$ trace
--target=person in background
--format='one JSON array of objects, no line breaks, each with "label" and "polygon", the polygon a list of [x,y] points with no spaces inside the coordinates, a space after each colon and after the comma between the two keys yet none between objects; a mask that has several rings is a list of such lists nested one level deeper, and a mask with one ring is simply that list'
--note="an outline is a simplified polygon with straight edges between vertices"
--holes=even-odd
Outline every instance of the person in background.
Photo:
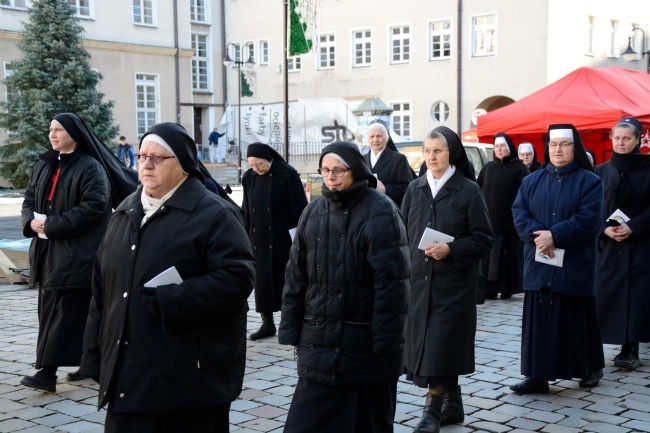
[{"label": "person in background", "polygon": [[538,162],[536,153],[533,145],[528,142],[524,142],[519,145],[518,150],[518,156],[524,164],[528,169],[531,174],[541,167],[541,164]]},{"label": "person in background", "polygon": [[[136,180],[130,174],[135,172],[121,165],[109,149],[99,140],[79,117],[71,113],[62,113],[51,119],[49,137],[52,149],[39,156],[26,190],[22,210],[22,223],[24,236],[32,239],[29,256],[30,266],[30,286],[38,289],[38,314],[39,322],[35,366],[39,370],[35,375],[23,377],[21,385],[48,392],[56,392],[57,369],[62,366],[79,366],[82,354],[82,342],[91,294],[92,264],[106,227],[113,206],[129,192],[136,189]],[[77,371],[66,376],[70,382],[87,378]]]},{"label": "person in background", "polygon": [[[639,146],[644,127],[636,118],[624,118],[618,122],[611,133],[613,151],[611,160],[596,167],[596,172],[604,181],[605,210],[604,215],[607,220],[600,220],[600,241],[601,253],[597,256],[596,299],[597,314],[604,343],[622,345],[620,353],[615,357],[614,366],[632,371],[642,365],[639,359],[639,342],[650,342],[650,268],[647,261],[650,256],[650,155],[642,154]],[[625,219],[615,218],[616,212],[626,215]]]},{"label": "person in background", "polygon": [[[92,294],[84,340],[84,351],[80,371],[99,382],[98,408],[108,405],[104,430],[109,433],[225,433],[229,431],[229,406],[241,392],[245,367],[247,298],[252,291],[255,274],[253,256],[239,210],[205,188],[194,141],[181,126],[173,123],[162,123],[151,127],[143,137],[137,155],[141,187],[121,203],[112,215],[94,263]],[[158,282],[150,281],[173,269],[178,274]]]},{"label": "person in background", "polygon": [[592,150],[588,149],[585,149],[588,158],[593,167],[595,168],[596,164],[596,159],[595,154]]},{"label": "person in background", "polygon": [[219,133],[217,127],[215,127],[209,136],[209,144],[215,147],[214,149],[214,153],[216,156],[216,162],[221,164],[222,160],[218,150],[219,141],[220,137],[224,136],[226,134],[224,133]]},{"label": "person in background", "polygon": [[413,179],[413,171],[410,166],[406,157],[402,154],[387,147],[389,135],[387,130],[383,123],[378,121],[368,125],[367,130],[367,142],[371,150],[364,157],[365,161],[377,178],[377,190],[387,195],[395,202],[398,207],[401,205],[402,199],[408,185]]},{"label": "person in background", "polygon": [[281,310],[283,288],[285,280],[285,270],[289,257],[289,252],[292,241],[289,231],[296,228],[298,221],[307,201],[302,182],[296,170],[284,161],[282,157],[268,145],[254,142],[247,147],[247,159],[251,168],[242,175],[243,196],[242,207],[246,229],[254,252],[257,275],[255,287],[255,307],[262,317],[261,327],[249,336],[252,341],[276,335],[273,313]]},{"label": "person in background", "polygon": [[119,144],[116,151],[116,155],[119,160],[127,167],[135,169],[136,165],[134,154],[133,146],[127,143],[125,136],[120,136],[119,140]]},{"label": "person in background", "polygon": [[392,433],[396,404],[397,382],[403,367],[404,329],[409,289],[408,239],[397,206],[385,195],[375,190],[376,180],[365,163],[356,145],[346,142],[336,142],[325,147],[320,155],[319,172],[323,177],[322,195],[309,204],[300,220],[287,269],[279,334],[279,343],[297,347],[298,380],[285,425],[284,433],[339,432]]},{"label": "person in background", "polygon": [[[422,417],[415,428],[414,433],[437,433],[441,426],[464,421],[464,413],[461,389],[458,381],[459,375],[472,373],[475,368],[475,338],[477,322],[476,300],[480,258],[491,249],[493,238],[487,208],[480,189],[475,182],[474,172],[458,135],[445,126],[439,126],[424,138],[423,153],[429,171],[408,186],[402,205],[402,217],[408,233],[411,268],[411,288],[406,329],[405,366],[406,378],[417,386],[428,390]],[[438,242],[420,247],[419,243],[427,227],[455,238],[449,242]]]},{"label": "person in background", "polygon": [[513,222],[511,207],[516,197],[523,178],[529,174],[527,167],[517,156],[516,150],[513,142],[507,134],[501,132],[495,135],[494,146],[494,159],[485,165],[478,176],[477,182],[483,192],[490,218],[491,226],[495,236],[493,246],[489,254],[482,259],[482,273],[485,277],[485,299],[496,299],[500,293],[502,299],[509,299],[514,294],[522,292],[523,256],[519,238]]},{"label": "person in background", "polygon": [[[521,371],[526,379],[509,387],[517,394],[549,393],[548,380],[582,378],[579,385],[583,387],[596,387],[603,374],[604,360],[602,343],[596,313],[594,294],[594,282],[597,234],[603,217],[603,182],[594,173],[577,130],[570,124],[549,125],[544,157],[544,167],[523,179],[521,187],[512,208],[514,223],[520,237],[524,243],[524,305],[522,323],[522,338]],[[551,259],[559,260],[563,252],[563,261],[551,264]]]}]

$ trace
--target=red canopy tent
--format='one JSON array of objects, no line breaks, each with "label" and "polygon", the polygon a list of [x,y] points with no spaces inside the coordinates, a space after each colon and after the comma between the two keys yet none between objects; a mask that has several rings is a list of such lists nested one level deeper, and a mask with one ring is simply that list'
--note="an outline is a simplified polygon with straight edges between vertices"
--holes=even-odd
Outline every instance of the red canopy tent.
[{"label": "red canopy tent", "polygon": [[571,123],[577,128],[586,147],[595,151],[598,163],[608,160],[611,152],[610,130],[622,117],[635,117],[645,126],[641,145],[644,152],[650,151],[650,75],[641,71],[633,71],[617,67],[603,68],[582,67],[546,87],[516,102],[478,117],[477,131],[480,142],[492,142],[496,133],[504,132],[511,136],[517,145],[526,140],[534,144],[540,163],[543,157],[543,139],[550,124]]}]

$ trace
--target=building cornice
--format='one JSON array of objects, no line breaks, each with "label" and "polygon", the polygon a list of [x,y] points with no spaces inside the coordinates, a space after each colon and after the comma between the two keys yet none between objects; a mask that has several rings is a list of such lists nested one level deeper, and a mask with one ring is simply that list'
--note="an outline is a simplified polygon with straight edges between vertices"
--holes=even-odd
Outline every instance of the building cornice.
[{"label": "building cornice", "polygon": [[[176,53],[176,49],[172,47],[165,47],[137,44],[115,42],[87,39],[82,39],[82,45],[85,49],[110,51],[157,55],[173,57]],[[22,39],[21,33],[14,31],[0,30],[0,40],[15,42],[20,42]],[[180,49],[180,57],[189,58],[193,57],[193,51],[189,49]]]}]

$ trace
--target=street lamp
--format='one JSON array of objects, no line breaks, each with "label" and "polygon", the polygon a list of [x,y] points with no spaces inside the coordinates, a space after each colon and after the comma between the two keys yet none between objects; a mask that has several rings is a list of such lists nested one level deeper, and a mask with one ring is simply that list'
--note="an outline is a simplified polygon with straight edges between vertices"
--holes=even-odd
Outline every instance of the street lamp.
[{"label": "street lamp", "polygon": [[[223,61],[224,66],[228,67],[234,64],[237,66],[238,76],[238,136],[237,140],[238,142],[238,181],[241,185],[242,171],[242,158],[241,154],[242,150],[241,141],[241,84],[242,80],[241,73],[241,66],[243,65],[249,68],[253,67],[255,63],[251,54],[253,48],[251,44],[244,44],[241,48],[239,59],[235,54],[235,61],[230,56],[230,47],[232,46],[236,53],[236,45],[232,43],[228,43],[226,50],[226,55]],[[243,49],[247,47],[248,53],[247,61],[243,61],[245,51]]]},{"label": "street lamp", "polygon": [[633,28],[628,37],[628,45],[626,50],[622,53],[622,57],[627,61],[631,61],[635,60],[638,54],[631,46],[631,38],[634,32],[638,30],[642,32],[642,36],[641,53],[642,57],[649,54],[647,69],[647,73],[650,73],[650,51],[645,51],[645,33],[642,28],[637,27]]}]

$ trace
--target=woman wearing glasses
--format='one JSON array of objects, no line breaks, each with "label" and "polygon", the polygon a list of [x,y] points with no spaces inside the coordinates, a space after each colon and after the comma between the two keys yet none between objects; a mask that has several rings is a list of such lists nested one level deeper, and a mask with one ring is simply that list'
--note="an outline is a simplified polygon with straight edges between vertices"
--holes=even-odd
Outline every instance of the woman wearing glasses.
[{"label": "woman wearing glasses", "polygon": [[[206,189],[193,140],[179,124],[163,123],[154,126],[143,136],[137,156],[141,187],[121,203],[111,216],[108,227],[95,261],[93,279],[93,293],[85,335],[81,371],[100,381],[99,408],[108,404],[105,426],[107,432],[229,432],[228,416],[230,404],[240,393],[244,376],[247,299],[253,288],[254,274],[253,254],[238,209]],[[178,275],[165,277],[160,275],[174,267]]]},{"label": "woman wearing glasses", "polygon": [[261,327],[249,336],[252,341],[276,335],[276,328],[273,316],[274,312],[280,311],[286,265],[288,261],[291,238],[289,231],[297,226],[298,220],[307,203],[306,195],[300,178],[296,170],[292,167],[270,146],[260,143],[253,143],[248,146],[247,153],[248,162],[251,168],[242,176],[243,196],[242,206],[245,225],[252,245],[256,263],[255,310],[261,314],[262,322]]},{"label": "woman wearing glasses", "polygon": [[[402,208],[403,221],[407,229],[410,244],[411,278],[411,290],[406,334],[405,363],[407,378],[417,386],[428,390],[422,418],[413,431],[419,433],[438,432],[441,426],[464,421],[464,412],[458,376],[474,372],[474,353],[477,318],[476,297],[480,258],[491,249],[493,237],[488,214],[480,187],[474,182],[474,172],[458,135],[445,126],[439,126],[424,138],[423,151],[427,170],[426,174],[411,183],[404,197]],[[452,236],[453,240],[434,240],[419,244],[427,228]]]},{"label": "woman wearing glasses", "polygon": [[594,173],[577,130],[569,123],[549,126],[544,157],[544,167],[524,178],[512,209],[515,226],[524,244],[524,307],[522,323],[521,373],[526,377],[523,381],[510,387],[516,394],[549,393],[548,380],[581,378],[580,387],[596,387],[602,375],[604,359],[594,300],[594,278],[597,234],[603,219],[603,182]]},{"label": "woman wearing glasses", "polygon": [[397,381],[402,371],[402,359],[404,342],[403,329],[406,317],[410,267],[406,233],[396,206],[389,197],[375,190],[376,180],[355,145],[345,142],[336,142],[325,147],[320,158],[320,172],[324,179],[321,196],[308,205],[302,215],[291,251],[283,297],[282,314],[278,337],[281,344],[296,346],[298,374],[299,378],[286,421],[285,433],[308,432],[393,432]]}]

